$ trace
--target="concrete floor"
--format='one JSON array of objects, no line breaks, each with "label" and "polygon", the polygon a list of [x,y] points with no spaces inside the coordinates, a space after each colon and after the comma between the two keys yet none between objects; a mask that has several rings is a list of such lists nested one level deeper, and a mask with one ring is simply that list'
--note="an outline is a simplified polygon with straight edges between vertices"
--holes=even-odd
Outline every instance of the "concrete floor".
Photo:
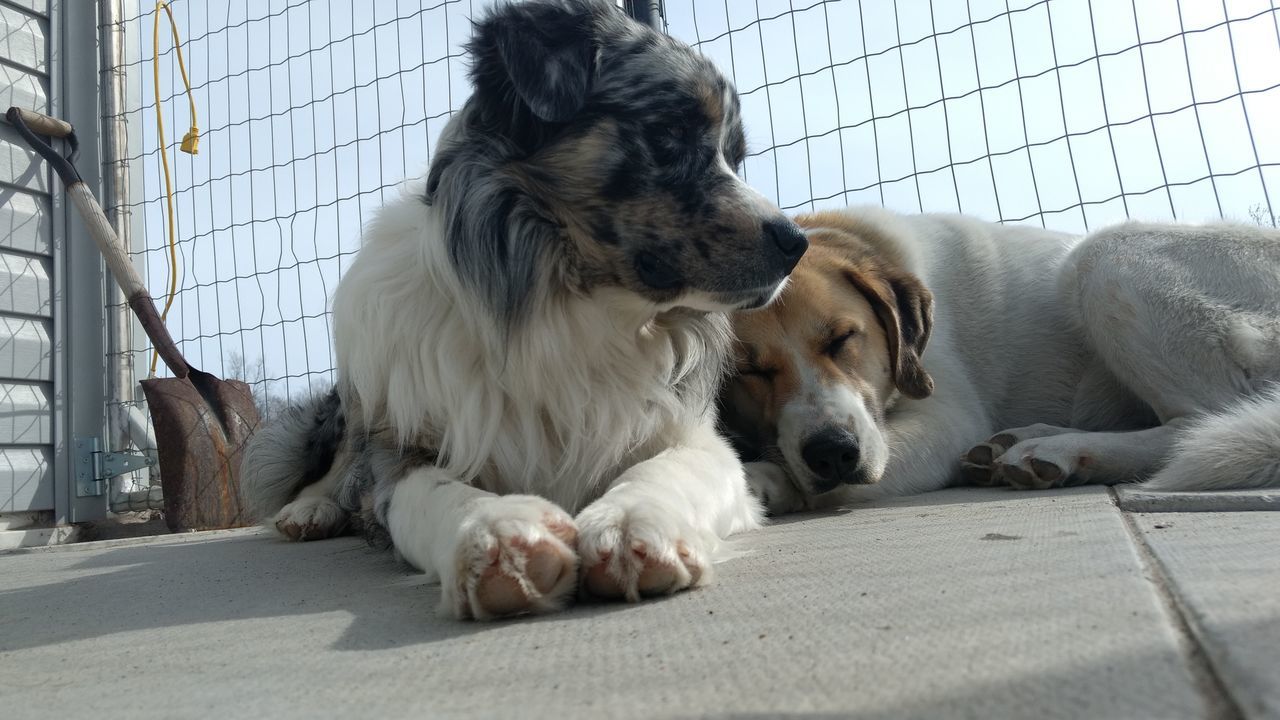
[{"label": "concrete floor", "polygon": [[1201,511],[1129,513],[1106,488],[1039,493],[967,489],[887,502],[838,514],[786,519],[741,540],[747,555],[720,565],[716,585],[665,600],[633,605],[583,605],[558,615],[488,624],[458,623],[433,614],[438,590],[356,539],[290,545],[260,531],[232,531],[43,548],[0,556],[0,716],[11,719],[89,714],[101,718],[255,717],[764,717],[797,716],[876,718],[1280,718],[1280,514],[1272,496],[1239,494],[1234,505],[1126,499],[1140,508]]}]

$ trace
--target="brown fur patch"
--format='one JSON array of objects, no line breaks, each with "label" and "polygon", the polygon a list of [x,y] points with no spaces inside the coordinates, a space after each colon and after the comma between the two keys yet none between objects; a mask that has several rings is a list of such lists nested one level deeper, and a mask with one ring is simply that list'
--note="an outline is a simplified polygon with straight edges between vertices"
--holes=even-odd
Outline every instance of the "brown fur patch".
[{"label": "brown fur patch", "polygon": [[700,97],[702,101],[703,109],[712,126],[718,128],[724,120],[724,98],[722,92],[713,85],[708,85],[703,86],[700,90]]}]

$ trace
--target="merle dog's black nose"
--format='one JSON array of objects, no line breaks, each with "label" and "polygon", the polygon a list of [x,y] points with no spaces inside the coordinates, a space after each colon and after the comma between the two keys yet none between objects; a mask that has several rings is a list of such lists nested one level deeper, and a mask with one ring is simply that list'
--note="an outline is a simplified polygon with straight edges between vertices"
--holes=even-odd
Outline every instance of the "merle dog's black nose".
[{"label": "merle dog's black nose", "polygon": [[804,254],[808,247],[807,237],[799,227],[787,219],[779,217],[764,221],[763,228],[764,235],[773,242],[783,254],[787,260],[794,263]]},{"label": "merle dog's black nose", "polygon": [[802,448],[801,455],[807,466],[819,478],[814,488],[819,492],[825,492],[842,483],[856,484],[862,482],[861,475],[858,471],[860,451],[856,437],[841,429],[833,429],[822,430],[808,439]]}]

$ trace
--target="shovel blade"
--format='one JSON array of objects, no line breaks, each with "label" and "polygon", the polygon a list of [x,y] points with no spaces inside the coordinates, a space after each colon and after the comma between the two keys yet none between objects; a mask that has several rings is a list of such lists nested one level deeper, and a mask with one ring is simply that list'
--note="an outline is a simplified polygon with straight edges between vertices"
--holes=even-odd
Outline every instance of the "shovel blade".
[{"label": "shovel blade", "polygon": [[253,522],[241,504],[239,466],[243,449],[260,421],[248,384],[238,381],[221,379],[194,369],[187,378],[144,379],[141,383],[155,429],[164,500],[166,525],[175,532],[243,527]]}]

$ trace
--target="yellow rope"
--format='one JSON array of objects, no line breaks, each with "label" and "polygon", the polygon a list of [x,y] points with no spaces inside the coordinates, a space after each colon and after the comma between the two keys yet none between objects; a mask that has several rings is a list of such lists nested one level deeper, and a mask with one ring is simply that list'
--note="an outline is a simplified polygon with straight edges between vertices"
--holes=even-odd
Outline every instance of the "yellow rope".
[{"label": "yellow rope", "polygon": [[[169,253],[169,288],[161,315],[162,322],[166,319],[176,293],[178,269],[176,254],[176,226],[170,170],[167,156],[160,89],[159,44],[160,11],[164,10],[169,20],[181,75],[190,104],[191,128],[184,137],[180,147],[181,151],[194,155],[198,152],[199,133],[196,117],[196,108],[182,53],[176,21],[167,1],[161,0],[156,3],[156,9],[153,27],[153,83],[159,148],[164,174],[168,224],[167,242]],[[155,376],[158,358],[158,350],[153,350],[150,366],[150,375]]]}]

